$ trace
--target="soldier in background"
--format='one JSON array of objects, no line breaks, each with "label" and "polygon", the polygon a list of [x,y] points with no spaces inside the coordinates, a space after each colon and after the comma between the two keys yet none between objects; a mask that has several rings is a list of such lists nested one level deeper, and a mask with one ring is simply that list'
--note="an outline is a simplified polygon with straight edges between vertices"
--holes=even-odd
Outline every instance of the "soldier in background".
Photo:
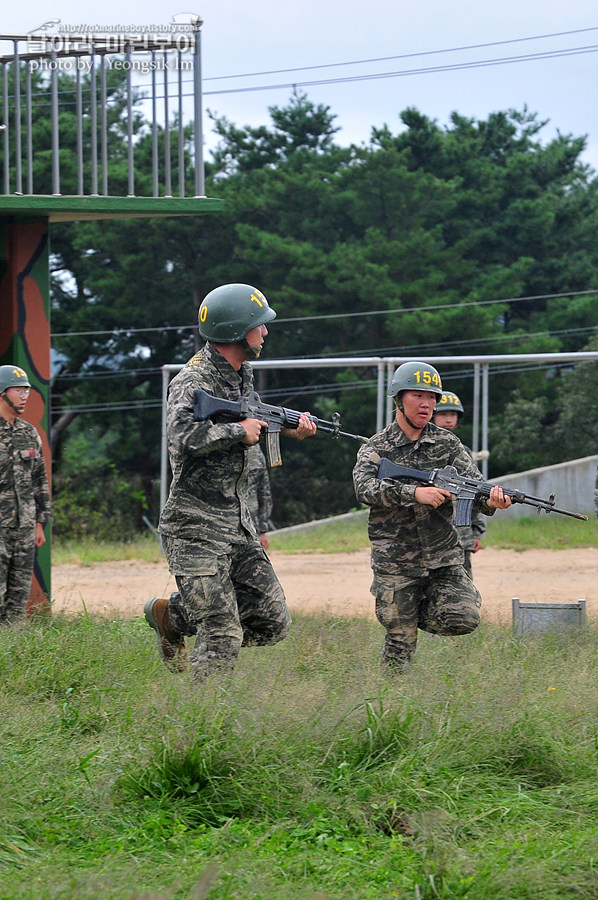
[{"label": "soldier in background", "polygon": [[268,550],[269,542],[266,533],[270,527],[270,518],[272,513],[273,505],[270,480],[266,460],[259,444],[255,444],[247,450],[248,457],[249,505],[250,512],[257,529],[263,550]]},{"label": "soldier in background", "polygon": [[[423,470],[454,466],[461,475],[482,479],[481,474],[457,437],[431,422],[436,404],[443,394],[441,379],[435,368],[423,362],[413,361],[400,365],[394,373],[389,392],[396,406],[395,420],[359,449],[353,476],[357,499],[370,507],[368,531],[372,547],[371,560],[374,577],[371,590],[376,602],[376,615],[386,632],[381,661],[383,670],[390,674],[403,671],[415,652],[419,629],[439,635],[459,635],[471,632],[479,625],[481,596],[463,567],[463,553],[453,521],[452,494],[435,486],[409,483],[407,479],[379,479],[377,475],[381,458],[385,457],[397,464]],[[492,487],[489,498],[474,501],[484,514],[493,515],[496,508],[508,508],[512,502],[499,485]]]},{"label": "soldier in background", "polygon": [[[471,555],[477,553],[482,547],[481,539],[486,532],[485,518],[479,510],[473,507],[471,517],[471,525],[458,527],[459,540],[464,551],[464,565],[470,577],[472,577],[472,570]],[[461,424],[464,413],[463,407],[459,398],[454,392],[444,390],[436,405],[432,419],[435,424],[450,431],[455,431]],[[463,445],[473,459],[473,453],[469,447]],[[453,505],[456,509],[456,500]]]},{"label": "soldier in background", "polygon": [[[168,498],[161,515],[159,527],[163,548],[178,589],[168,598],[152,598],[144,605],[144,617],[156,633],[159,652],[168,668],[181,670],[187,665],[185,635],[196,635],[195,645],[189,656],[194,680],[199,683],[217,671],[233,669],[241,647],[272,644],[283,639],[292,623],[283,590],[261,543],[249,509],[248,448],[257,444],[266,422],[250,417],[236,423],[194,419],[194,390],[201,389],[216,397],[236,401],[253,393],[254,381],[250,361],[258,358],[269,329],[265,326],[277,316],[260,290],[246,284],[228,284],[215,288],[202,300],[198,315],[199,332],[207,343],[170,382],[167,405],[167,436],[173,477]],[[281,433],[300,440],[316,433],[316,425],[303,413],[296,429],[281,428]]]},{"label": "soldier in background", "polygon": [[50,508],[49,489],[40,436],[33,425],[21,419],[29,397],[31,386],[27,373],[18,366],[0,365],[0,624],[12,624],[21,622],[25,619],[26,605],[31,589],[35,551],[45,543],[44,525],[50,521]]}]

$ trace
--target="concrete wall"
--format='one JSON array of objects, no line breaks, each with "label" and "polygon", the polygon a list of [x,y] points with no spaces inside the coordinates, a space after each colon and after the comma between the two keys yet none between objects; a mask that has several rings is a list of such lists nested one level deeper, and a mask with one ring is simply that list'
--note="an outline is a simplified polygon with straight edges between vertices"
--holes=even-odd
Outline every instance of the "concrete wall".
[{"label": "concrete wall", "polygon": [[[594,490],[598,467],[598,454],[567,462],[526,471],[494,479],[488,479],[492,483],[499,483],[506,487],[515,488],[534,496],[548,499],[551,493],[555,494],[557,506],[572,511],[594,516]],[[325,523],[360,517],[366,520],[369,510],[362,510],[274,530],[280,533],[290,533],[317,527]],[[514,518],[526,515],[536,515],[534,508],[524,504],[515,504],[507,510],[498,511],[495,515],[496,520],[506,517]]]},{"label": "concrete wall", "polygon": [[[551,493],[555,494],[557,507],[594,516],[594,491],[598,466],[598,454],[551,466],[543,467],[489,480],[494,481],[506,487],[518,489],[530,495],[548,499]],[[532,507],[522,504],[514,504],[509,510],[499,511],[497,516],[513,518],[536,513]]]}]

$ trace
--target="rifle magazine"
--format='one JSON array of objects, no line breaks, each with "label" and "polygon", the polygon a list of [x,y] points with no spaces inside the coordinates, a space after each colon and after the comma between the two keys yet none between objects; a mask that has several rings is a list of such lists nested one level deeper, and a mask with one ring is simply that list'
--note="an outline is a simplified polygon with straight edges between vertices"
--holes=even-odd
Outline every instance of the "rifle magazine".
[{"label": "rifle magazine", "polygon": [[265,447],[265,454],[268,465],[271,468],[282,466],[282,457],[280,447],[280,436],[279,432],[274,432],[267,430],[264,435]]}]

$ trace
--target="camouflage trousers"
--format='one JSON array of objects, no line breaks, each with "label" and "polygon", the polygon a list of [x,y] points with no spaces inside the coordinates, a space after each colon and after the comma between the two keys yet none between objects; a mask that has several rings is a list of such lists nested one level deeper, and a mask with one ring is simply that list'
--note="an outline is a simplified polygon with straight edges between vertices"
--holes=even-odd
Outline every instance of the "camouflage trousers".
[{"label": "camouflage trousers", "polygon": [[471,551],[464,549],[464,560],[463,565],[470,579],[474,578],[473,577],[471,556],[472,556]]},{"label": "camouflage trousers", "polygon": [[425,576],[417,577],[390,576],[375,574],[371,590],[376,600],[376,616],[387,631],[380,661],[384,669],[401,671],[411,659],[416,649],[418,629],[440,635],[458,635],[470,633],[479,625],[480,617],[481,596],[463,566],[455,565],[429,570]]},{"label": "camouflage trousers", "polygon": [[185,635],[196,635],[195,645],[189,656],[195,681],[202,681],[218,670],[231,670],[234,666],[241,647],[273,644],[283,639],[289,630],[291,619],[286,603],[284,593],[268,557],[260,545],[240,545],[227,556],[206,557],[197,563],[197,572],[192,575],[175,575],[178,591],[171,595],[168,608],[171,623],[176,630]]},{"label": "camouflage trousers", "polygon": [[21,622],[25,619],[26,604],[30,594],[34,562],[35,546],[34,541],[35,535],[34,530],[21,528],[13,531],[9,534],[0,530],[0,624],[11,624]]}]

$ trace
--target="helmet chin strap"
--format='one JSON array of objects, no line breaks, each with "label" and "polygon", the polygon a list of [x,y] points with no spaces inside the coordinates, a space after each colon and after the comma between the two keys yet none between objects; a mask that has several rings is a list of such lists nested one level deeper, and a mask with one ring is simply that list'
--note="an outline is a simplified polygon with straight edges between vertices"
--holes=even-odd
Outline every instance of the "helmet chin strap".
[{"label": "helmet chin strap", "polygon": [[406,421],[410,427],[417,431],[421,431],[422,427],[414,424],[407,416],[404,410],[402,403],[402,397],[400,394],[397,404],[396,403],[397,408],[402,414]]},{"label": "helmet chin strap", "polygon": [[5,390],[0,395],[4,400],[13,410],[16,414],[18,416],[22,415],[23,410],[20,409],[14,405],[7,395]]},{"label": "helmet chin strap", "polygon": [[261,351],[254,348],[249,344],[245,337],[238,342],[248,356],[249,359],[257,359],[259,356]]}]

